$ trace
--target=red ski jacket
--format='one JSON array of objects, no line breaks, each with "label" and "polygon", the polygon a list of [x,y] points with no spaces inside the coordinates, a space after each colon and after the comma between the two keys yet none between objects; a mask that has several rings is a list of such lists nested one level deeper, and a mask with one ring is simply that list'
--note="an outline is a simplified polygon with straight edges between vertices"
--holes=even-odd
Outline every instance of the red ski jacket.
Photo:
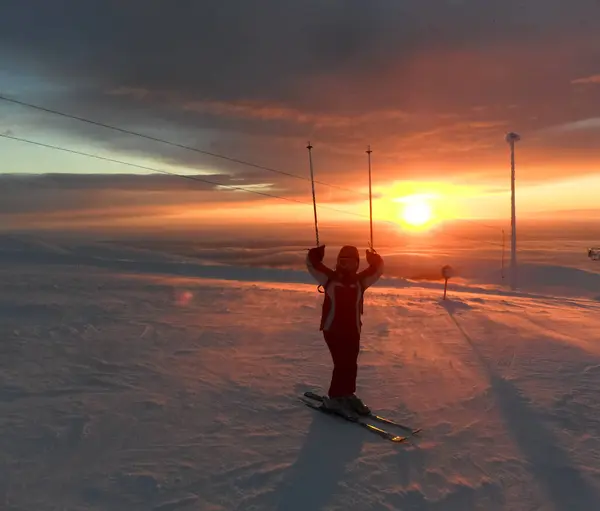
[{"label": "red ski jacket", "polygon": [[361,316],[363,312],[363,298],[365,290],[377,282],[382,275],[384,266],[383,261],[380,257],[375,265],[371,265],[361,272],[349,275],[344,275],[325,266],[321,261],[313,260],[308,255],[306,261],[307,269],[317,282],[324,287],[325,296],[322,308],[320,330],[344,333],[360,333],[362,325]]}]

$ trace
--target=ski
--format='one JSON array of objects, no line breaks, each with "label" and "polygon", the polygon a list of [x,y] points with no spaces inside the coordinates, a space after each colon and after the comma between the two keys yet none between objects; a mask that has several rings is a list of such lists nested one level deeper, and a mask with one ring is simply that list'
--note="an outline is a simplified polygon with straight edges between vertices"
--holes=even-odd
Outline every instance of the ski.
[{"label": "ski", "polygon": [[305,405],[313,409],[328,415],[340,418],[356,424],[374,433],[383,438],[395,443],[400,443],[404,442],[408,439],[402,436],[396,435],[368,423],[362,421],[358,418],[349,415],[333,412],[325,408],[321,405],[317,405],[316,403],[300,398]]},{"label": "ski", "polygon": [[[411,427],[373,413],[372,412],[367,415],[361,417],[363,417],[378,421],[388,425],[397,427],[405,431],[410,433],[412,435],[416,435],[422,431],[422,428],[415,429]],[[323,403],[323,396],[310,391],[304,392],[304,396],[315,401]]]}]

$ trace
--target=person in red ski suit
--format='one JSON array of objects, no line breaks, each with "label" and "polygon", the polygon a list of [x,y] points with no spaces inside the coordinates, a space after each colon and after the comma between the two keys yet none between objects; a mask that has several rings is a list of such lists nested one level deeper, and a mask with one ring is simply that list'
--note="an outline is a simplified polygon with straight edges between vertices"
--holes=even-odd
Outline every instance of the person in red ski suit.
[{"label": "person in red ski suit", "polygon": [[320,329],[331,354],[334,365],[328,395],[323,404],[334,410],[350,410],[363,415],[369,414],[369,409],[356,395],[357,361],[359,356],[363,306],[363,297],[365,290],[377,282],[383,273],[384,265],[381,256],[372,250],[366,250],[366,257],[369,267],[357,274],[360,261],[358,249],[353,246],[343,246],[338,255],[335,270],[329,268],[323,264],[325,245],[308,250],[306,261],[308,271],[323,288],[325,295],[322,310]]}]

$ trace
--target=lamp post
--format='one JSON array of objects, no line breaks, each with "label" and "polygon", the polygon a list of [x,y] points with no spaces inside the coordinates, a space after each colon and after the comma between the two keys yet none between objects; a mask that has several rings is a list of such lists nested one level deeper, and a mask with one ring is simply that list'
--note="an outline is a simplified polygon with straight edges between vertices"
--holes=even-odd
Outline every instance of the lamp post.
[{"label": "lamp post", "polygon": [[515,143],[521,140],[520,135],[514,132],[511,132],[506,135],[505,139],[510,146],[511,156],[511,287],[514,291],[517,286],[517,269],[516,246],[516,215],[515,192]]}]

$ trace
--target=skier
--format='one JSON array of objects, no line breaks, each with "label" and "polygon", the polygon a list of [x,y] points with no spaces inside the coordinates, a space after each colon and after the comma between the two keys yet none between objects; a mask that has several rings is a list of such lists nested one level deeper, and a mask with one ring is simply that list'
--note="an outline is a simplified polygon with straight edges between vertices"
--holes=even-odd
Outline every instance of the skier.
[{"label": "skier", "polygon": [[325,245],[309,249],[306,261],[308,271],[324,289],[325,297],[323,302],[320,329],[331,354],[334,365],[328,395],[322,404],[333,411],[345,413],[356,413],[360,415],[368,415],[370,410],[356,394],[357,363],[360,347],[360,337],[362,324],[361,317],[363,310],[363,296],[365,290],[379,280],[383,272],[384,265],[381,256],[371,249],[366,250],[366,257],[369,267],[357,274],[360,262],[358,249],[353,246],[343,246],[338,254],[336,268],[332,270],[323,264]]}]

